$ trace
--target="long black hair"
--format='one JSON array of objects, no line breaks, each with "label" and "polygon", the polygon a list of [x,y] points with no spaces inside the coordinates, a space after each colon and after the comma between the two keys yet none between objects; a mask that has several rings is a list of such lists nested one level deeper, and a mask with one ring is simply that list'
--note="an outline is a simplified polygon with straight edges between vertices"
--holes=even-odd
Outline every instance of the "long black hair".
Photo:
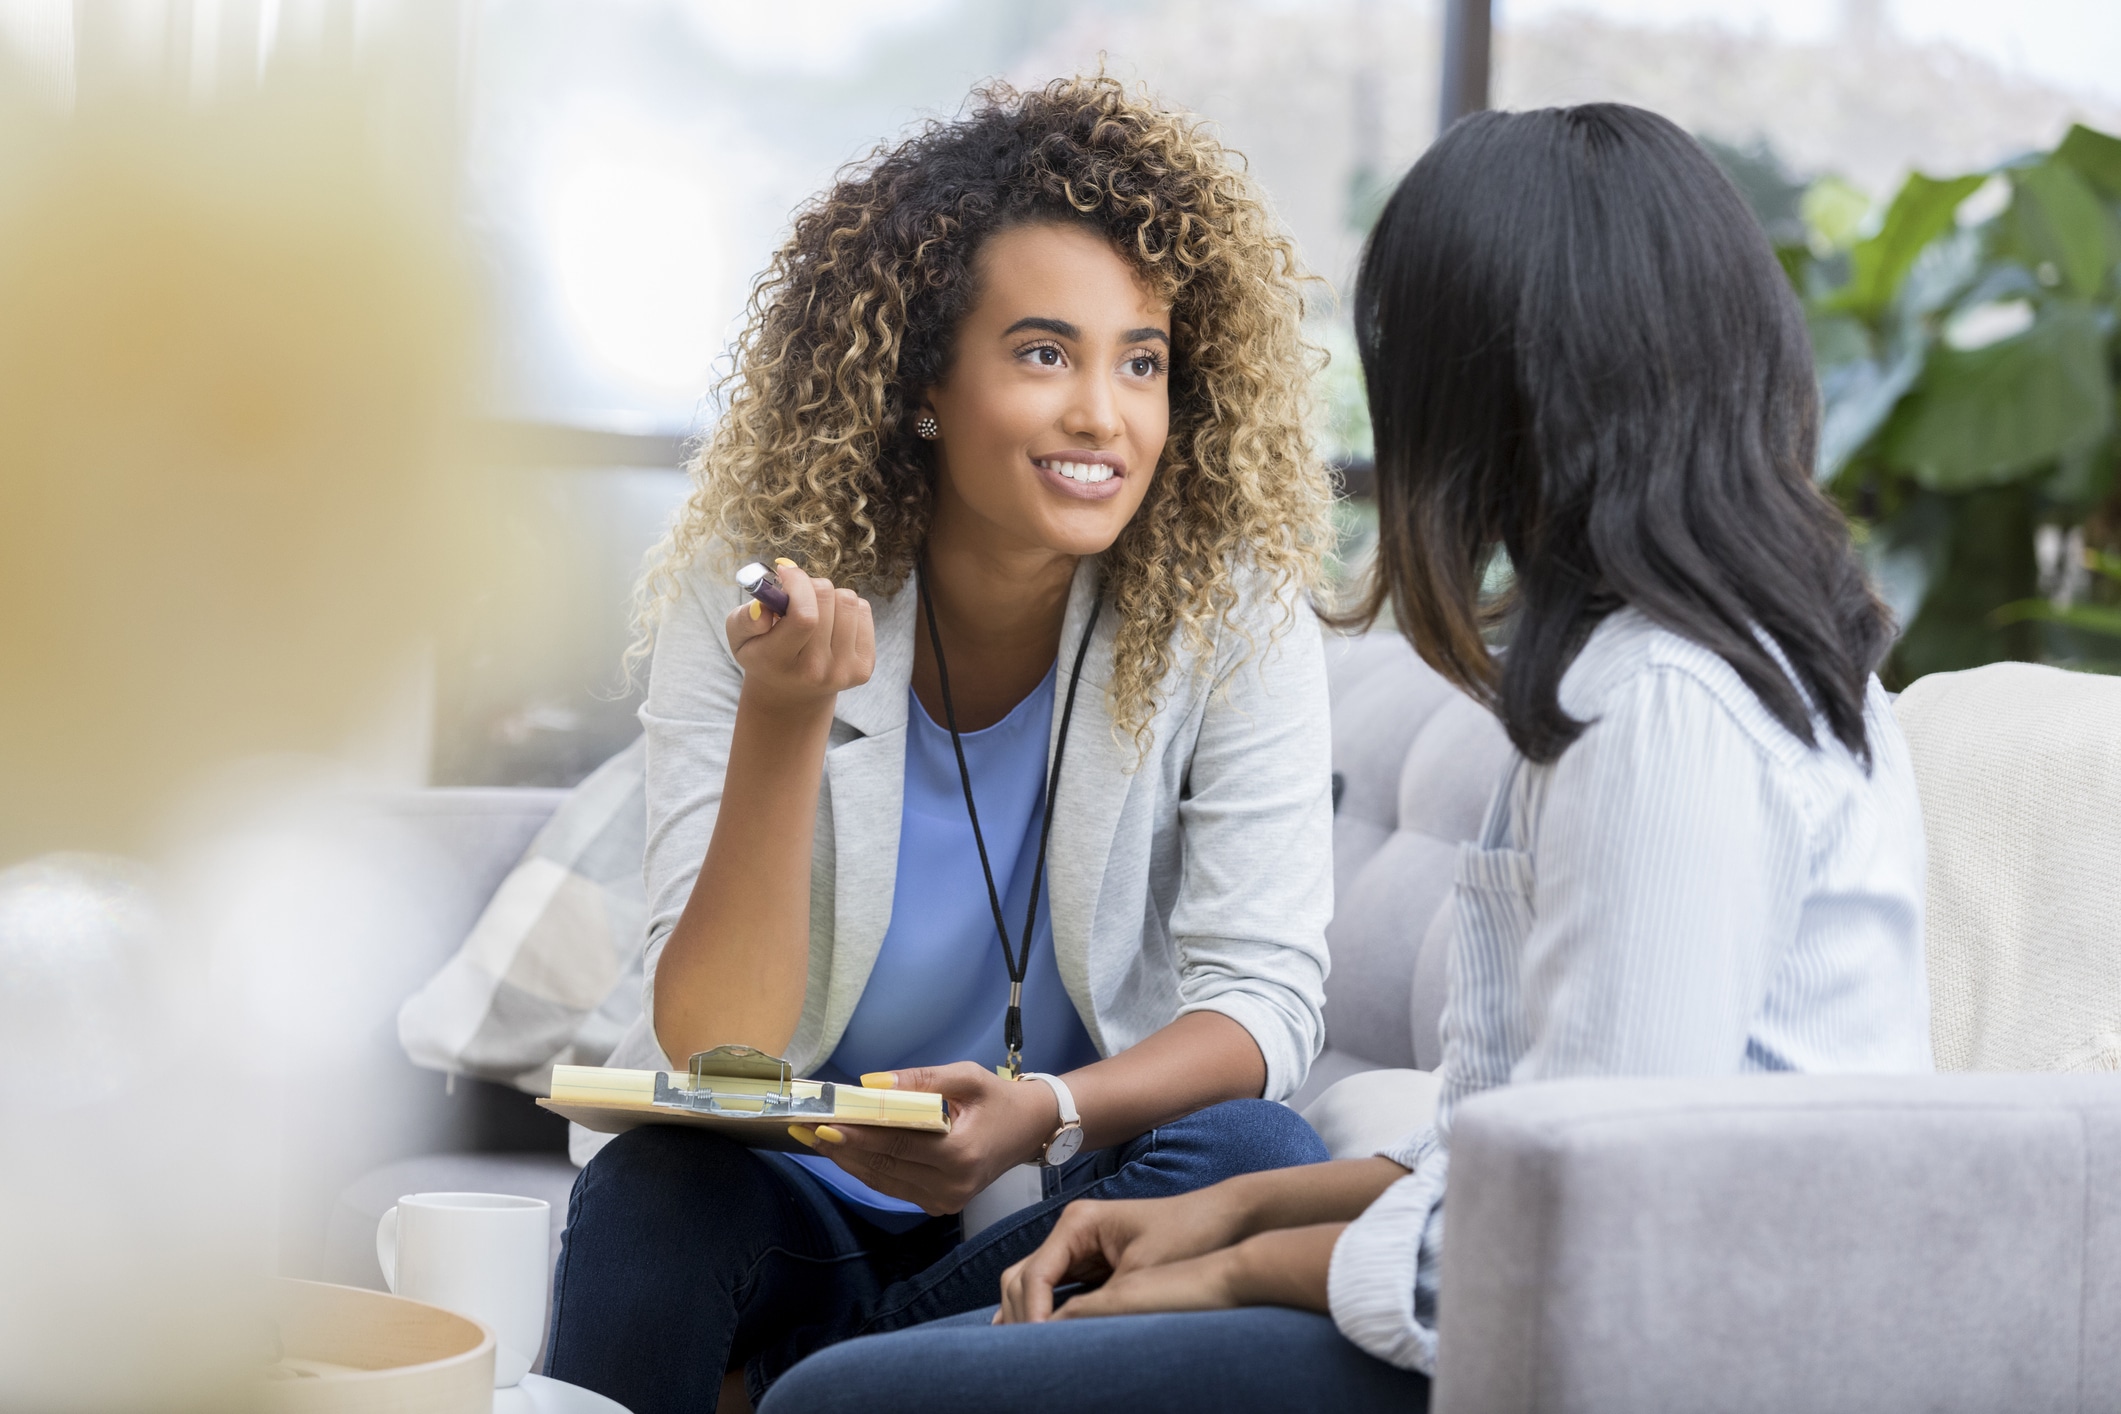
[{"label": "long black hair", "polygon": [[[1888,617],[1867,584],[1840,513],[1812,483],[1819,401],[1804,317],[1755,216],[1703,148],[1668,120],[1630,106],[1598,104],[1521,113],[1478,112],[1454,125],[1411,169],[1385,207],[1361,260],[1353,311],[1375,435],[1380,534],[1377,576],[1352,619],[1368,623],[1387,602],[1425,660],[1492,707],[1526,758],[1551,762],[1586,728],[1560,705],[1560,680],[1596,624],[1624,604],[1721,656],[1789,732],[1813,745],[1812,712],[1854,753],[1868,761],[1863,702],[1868,678],[1890,643]],[[1509,648],[1498,659],[1483,636],[1497,609],[1481,588],[1499,546],[1515,576],[1508,602]],[[1788,660],[1795,684],[1760,639],[1763,632]]]}]

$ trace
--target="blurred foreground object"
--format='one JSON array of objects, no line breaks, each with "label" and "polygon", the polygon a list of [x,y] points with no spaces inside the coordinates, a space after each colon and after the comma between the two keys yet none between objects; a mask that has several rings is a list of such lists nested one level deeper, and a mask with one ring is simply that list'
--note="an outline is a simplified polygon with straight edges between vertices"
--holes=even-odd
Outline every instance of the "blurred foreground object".
[{"label": "blurred foreground object", "polygon": [[213,1408],[234,1398],[246,1369],[265,1358],[263,1328],[248,1320],[249,1282],[270,1260],[273,1155],[231,1075],[208,1062],[199,1034],[212,1016],[198,968],[186,969],[144,868],[124,861],[72,854],[0,870],[0,1409],[45,1411]]},{"label": "blurred foreground object", "polygon": [[291,82],[205,108],[103,105],[66,122],[17,114],[0,135],[0,863],[55,848],[137,850],[170,795],[216,762],[269,751],[327,751],[339,745],[439,617],[462,571],[461,496],[451,445],[462,434],[471,311],[441,212],[424,208],[415,183],[394,181],[372,149],[355,94]]},{"label": "blurred foreground object", "polygon": [[347,1134],[400,1120],[356,1073],[366,1035],[349,1035],[364,991],[398,984],[373,966],[375,939],[405,929],[420,861],[359,825],[357,806],[329,792],[383,703],[489,566],[456,452],[477,342],[466,274],[430,171],[411,173],[379,141],[375,98],[347,70],[291,72],[217,103],[103,96],[62,118],[0,88],[0,1069],[0,1409],[140,1411],[242,1408],[276,1351],[262,1280],[286,1260],[280,1235]]}]

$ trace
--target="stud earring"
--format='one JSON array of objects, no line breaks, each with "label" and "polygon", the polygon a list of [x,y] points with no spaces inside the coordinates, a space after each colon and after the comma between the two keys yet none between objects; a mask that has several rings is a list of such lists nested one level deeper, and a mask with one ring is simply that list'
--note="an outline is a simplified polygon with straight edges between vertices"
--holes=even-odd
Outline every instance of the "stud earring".
[{"label": "stud earring", "polygon": [[923,414],[915,421],[914,428],[917,435],[924,440],[937,440],[940,436],[940,425],[932,414]]}]

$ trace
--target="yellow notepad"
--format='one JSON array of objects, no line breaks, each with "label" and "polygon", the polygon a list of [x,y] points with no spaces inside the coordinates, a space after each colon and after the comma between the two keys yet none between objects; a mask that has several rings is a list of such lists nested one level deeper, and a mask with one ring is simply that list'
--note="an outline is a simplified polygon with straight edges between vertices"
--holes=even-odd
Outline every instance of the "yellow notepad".
[{"label": "yellow notepad", "polygon": [[573,1066],[554,1066],[551,1096],[537,1103],[595,1132],[618,1133],[646,1123],[672,1123],[716,1130],[754,1147],[798,1151],[804,1147],[788,1133],[788,1125],[865,1125],[947,1134],[950,1124],[942,1096],[930,1092],[872,1089],[793,1078],[785,1061],[746,1047],[725,1046],[693,1056],[686,1073]]}]

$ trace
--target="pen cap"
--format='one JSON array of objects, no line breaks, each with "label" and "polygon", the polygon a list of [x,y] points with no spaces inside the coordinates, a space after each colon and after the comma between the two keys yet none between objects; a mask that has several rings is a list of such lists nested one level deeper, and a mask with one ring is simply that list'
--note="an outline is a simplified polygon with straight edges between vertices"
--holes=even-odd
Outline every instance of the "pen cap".
[{"label": "pen cap", "polygon": [[736,573],[736,581],[739,587],[769,610],[777,615],[786,613],[788,606],[787,594],[770,568],[759,562],[751,562],[741,567]]}]

